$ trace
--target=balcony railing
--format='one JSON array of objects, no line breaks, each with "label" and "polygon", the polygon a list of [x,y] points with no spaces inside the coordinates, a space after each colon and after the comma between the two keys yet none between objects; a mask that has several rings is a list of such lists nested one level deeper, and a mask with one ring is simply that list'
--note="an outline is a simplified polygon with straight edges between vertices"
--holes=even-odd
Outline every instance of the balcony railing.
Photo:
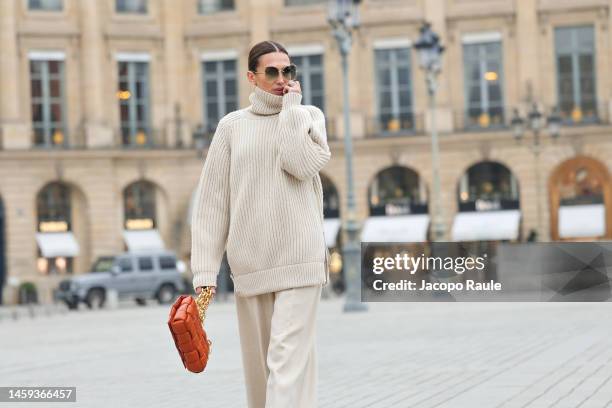
[{"label": "balcony railing", "polygon": [[424,133],[424,114],[412,114],[399,118],[382,119],[378,116],[365,118],[365,124],[366,138],[378,138],[415,135]]},{"label": "balcony railing", "polygon": [[[153,127],[143,133],[145,137],[137,135],[125,139],[131,142],[125,144],[121,130],[117,128],[113,130],[113,145],[109,148],[146,149],[207,148],[214,137],[215,127],[204,130],[197,128],[193,128],[191,142],[183,144],[174,140],[174,129],[158,128]],[[369,139],[421,135],[427,134],[425,127],[425,114],[419,113],[403,118],[383,120],[379,117],[366,117],[364,123],[365,138]],[[453,116],[453,123],[455,132],[471,132],[503,130],[511,130],[511,122],[514,112],[514,106],[503,109],[503,120],[483,117],[470,117],[463,111],[456,112]],[[562,117],[562,126],[568,127],[610,124],[610,107],[607,101],[597,103],[597,109],[585,112],[575,110],[560,112]],[[45,145],[41,144],[35,144],[34,134],[30,134],[31,148],[57,150],[86,149],[88,145],[86,127],[84,123],[72,128],[67,128],[62,137],[64,141],[60,144]],[[342,116],[335,116],[327,115],[326,120],[327,138],[329,142],[342,140]],[[6,149],[6,138],[0,131],[0,149]],[[552,108],[544,106],[543,111],[545,116],[550,115]]]},{"label": "balcony railing", "polygon": [[505,107],[501,112],[496,114],[491,112],[486,112],[474,113],[467,111],[459,111],[454,114],[454,126],[456,131],[491,131],[508,129],[510,126],[510,122],[513,114],[513,110]]},{"label": "balcony railing", "polygon": [[[501,115],[488,115],[484,114],[476,115],[471,115],[464,111],[459,111],[454,114],[454,128],[458,131],[483,131],[506,130],[511,128],[511,122],[514,115],[514,107],[504,107]],[[575,126],[599,124],[610,124],[609,107],[607,102],[600,102],[596,104],[596,108],[585,111],[578,109],[570,109],[569,107],[559,111],[562,121],[562,126]],[[545,106],[543,112],[544,116],[550,115],[553,109],[551,106]]]},{"label": "balcony railing", "polygon": [[562,125],[567,126],[574,126],[598,124],[609,124],[609,107],[607,102],[597,102],[594,106],[579,108],[560,105],[559,114],[562,121]]},{"label": "balcony railing", "polygon": [[167,131],[165,129],[154,128],[150,128],[138,132],[134,135],[125,133],[120,129],[116,129],[114,138],[116,146],[128,149],[149,149],[172,148],[175,146],[169,146],[167,135]]},{"label": "balcony railing", "polygon": [[56,130],[48,140],[48,143],[44,143],[45,139],[41,134],[37,134],[37,130],[33,128],[30,138],[32,145],[32,149],[36,150],[40,149],[59,150],[80,149],[84,149],[86,146],[86,140],[84,130],[78,125],[74,130],[72,130],[65,128],[62,130]]}]

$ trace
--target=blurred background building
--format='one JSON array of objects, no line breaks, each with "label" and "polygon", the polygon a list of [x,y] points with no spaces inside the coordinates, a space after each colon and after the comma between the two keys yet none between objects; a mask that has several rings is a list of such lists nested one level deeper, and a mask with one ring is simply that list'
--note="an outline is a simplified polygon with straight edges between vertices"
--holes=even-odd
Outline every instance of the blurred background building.
[{"label": "blurred background building", "polygon": [[[49,291],[64,275],[84,273],[98,257],[147,246],[174,249],[188,264],[191,200],[216,123],[226,113],[247,106],[251,86],[246,79],[248,49],[256,42],[270,38],[285,45],[297,66],[306,104],[318,105],[326,114],[332,159],[321,174],[324,183],[326,235],[332,254],[334,282],[339,282],[341,229],[345,193],[340,55],[327,21],[327,0],[1,0],[0,5],[0,273],[6,300],[10,287],[28,281],[38,286],[42,300],[49,300]],[[437,96],[437,127],[440,134],[441,199],[448,240],[465,241],[481,247],[495,241],[612,239],[612,139],[611,0],[362,0],[361,21],[350,56],[351,129],[354,140],[355,190],[363,241],[427,241],[430,231],[428,196],[431,183],[430,118],[424,74],[418,67],[414,45],[423,21],[430,21],[446,48]],[[560,117],[560,129],[546,127],[546,118]]]}]

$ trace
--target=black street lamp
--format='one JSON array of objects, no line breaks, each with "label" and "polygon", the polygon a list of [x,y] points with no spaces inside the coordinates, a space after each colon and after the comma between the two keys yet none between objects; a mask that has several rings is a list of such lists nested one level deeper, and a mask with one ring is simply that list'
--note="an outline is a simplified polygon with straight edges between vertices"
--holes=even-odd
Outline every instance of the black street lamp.
[{"label": "black street lamp", "polygon": [[541,131],[543,130],[545,120],[548,126],[548,132],[554,141],[560,137],[561,118],[557,107],[553,108],[551,113],[544,121],[544,116],[539,109],[537,104],[533,103],[531,109],[527,115],[527,121],[520,116],[519,110],[515,108],[511,124],[513,131],[514,137],[519,143],[522,139],[526,130],[530,130],[534,135],[532,144],[530,148],[534,154],[535,166],[537,205],[537,235],[542,234],[542,190],[540,176]]},{"label": "black street lamp", "polygon": [[344,145],[346,168],[347,192],[347,214],[345,218],[344,228],[347,234],[347,239],[342,248],[343,256],[343,264],[345,265],[346,297],[343,310],[346,312],[367,311],[367,305],[361,302],[361,243],[359,237],[359,226],[357,220],[354,193],[353,170],[352,160],[353,156],[349,109],[350,105],[348,75],[349,77],[348,57],[352,44],[352,31],[360,26],[358,7],[361,0],[329,0],[329,8],[328,21],[332,28],[334,37],[337,41],[341,55],[343,78],[343,109],[344,131]]},{"label": "black street lamp", "polygon": [[[539,134],[543,127],[543,115],[540,111],[536,103],[533,103],[530,111],[527,116],[528,118],[528,125],[529,130],[533,131],[536,137],[534,141],[539,142]],[[549,134],[556,140],[560,134],[561,118],[559,114],[558,108],[555,107],[552,111],[550,116],[546,120],[548,127]],[[525,120],[520,115],[519,111],[515,107],[511,124],[514,132],[514,136],[517,140],[521,140],[525,131]]]},{"label": "black street lamp", "polygon": [[439,35],[432,31],[430,24],[426,22],[420,29],[420,36],[415,45],[419,55],[420,66],[425,72],[430,105],[431,123],[431,151],[432,159],[433,209],[432,213],[433,241],[440,242],[444,240],[445,232],[445,226],[443,220],[441,201],[441,185],[439,173],[439,150],[436,113],[436,97],[437,83],[436,78],[441,70],[441,60],[444,47],[440,44]]},{"label": "black street lamp", "polygon": [[420,36],[415,45],[419,55],[419,60],[420,66],[428,72],[439,73],[441,70],[441,56],[445,49],[445,47],[441,45],[439,35],[431,29],[431,24],[426,21],[420,29]]}]

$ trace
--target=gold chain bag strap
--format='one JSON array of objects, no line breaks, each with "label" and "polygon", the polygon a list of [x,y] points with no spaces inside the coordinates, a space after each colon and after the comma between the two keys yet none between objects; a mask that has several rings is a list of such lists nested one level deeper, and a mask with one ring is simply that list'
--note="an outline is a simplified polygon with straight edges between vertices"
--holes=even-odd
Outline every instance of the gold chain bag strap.
[{"label": "gold chain bag strap", "polygon": [[171,308],[168,321],[168,325],[174,342],[185,368],[191,372],[199,373],[205,370],[212,347],[212,342],[208,339],[203,326],[207,308],[213,296],[212,287],[205,287],[196,298],[189,295],[183,295],[179,296]]}]

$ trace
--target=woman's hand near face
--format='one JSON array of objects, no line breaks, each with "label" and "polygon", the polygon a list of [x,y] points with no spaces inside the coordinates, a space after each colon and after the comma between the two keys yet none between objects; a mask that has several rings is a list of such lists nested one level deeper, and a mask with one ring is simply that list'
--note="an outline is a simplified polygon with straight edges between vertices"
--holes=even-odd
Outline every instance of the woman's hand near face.
[{"label": "woman's hand near face", "polygon": [[283,94],[287,94],[289,92],[296,92],[301,94],[301,87],[299,81],[291,80],[293,81],[289,81],[287,85],[283,88]]}]

